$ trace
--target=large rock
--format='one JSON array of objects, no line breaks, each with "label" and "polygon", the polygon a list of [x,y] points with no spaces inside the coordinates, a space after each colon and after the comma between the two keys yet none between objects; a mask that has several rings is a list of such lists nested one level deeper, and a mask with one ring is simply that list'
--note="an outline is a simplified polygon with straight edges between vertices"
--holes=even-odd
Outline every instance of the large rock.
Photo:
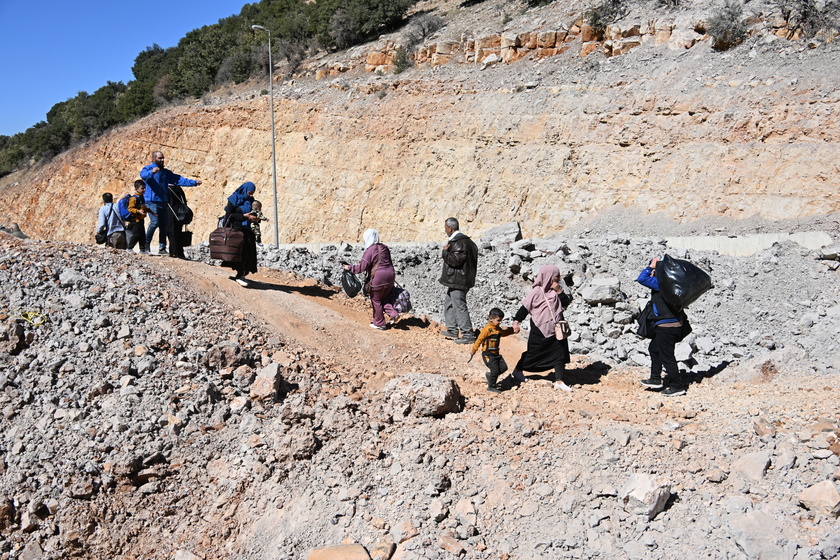
[{"label": "large rock", "polygon": [[587,304],[591,305],[606,304],[614,304],[622,299],[618,278],[613,277],[611,278],[595,278],[581,290],[581,296]]},{"label": "large rock", "polygon": [[747,479],[755,481],[762,479],[770,464],[770,455],[766,452],[760,451],[747,454],[734,461],[731,467],[731,471],[740,475]]},{"label": "large rock", "polygon": [[629,513],[646,516],[650,521],[663,510],[670,496],[670,484],[659,480],[651,474],[637,473],[630,477],[620,494],[625,510]]},{"label": "large rock", "polygon": [[418,416],[422,417],[433,416],[438,416],[451,412],[457,412],[461,410],[461,395],[458,385],[452,380],[439,375],[424,373],[413,372],[392,380],[385,386],[384,391],[385,400],[393,409],[394,417]]},{"label": "large rock", "polygon": [[523,238],[519,222],[510,222],[492,228],[484,232],[481,236],[481,241],[486,242],[493,246],[497,246],[506,244],[510,244]]},{"label": "large rock", "polygon": [[348,544],[319,548],[310,550],[306,560],[371,560],[370,556],[364,547],[359,544]]},{"label": "large rock", "polygon": [[796,542],[783,537],[779,527],[771,516],[762,512],[751,511],[744,514],[734,516],[730,518],[728,525],[730,533],[737,546],[744,552],[747,558],[758,560],[793,560],[797,547]]},{"label": "large rock", "polygon": [[281,365],[277,363],[272,363],[259,371],[255,379],[250,387],[250,395],[251,399],[257,400],[269,398],[276,398],[279,393],[282,381],[282,376]]},{"label": "large rock", "polygon": [[804,507],[810,510],[836,516],[840,513],[840,496],[833,482],[827,480],[826,480],[811,486],[800,493],[797,497]]}]

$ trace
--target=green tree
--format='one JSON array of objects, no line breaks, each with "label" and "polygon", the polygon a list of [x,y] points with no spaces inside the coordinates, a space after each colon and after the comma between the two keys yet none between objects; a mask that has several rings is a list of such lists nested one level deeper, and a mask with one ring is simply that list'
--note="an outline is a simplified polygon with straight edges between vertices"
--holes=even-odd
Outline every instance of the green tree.
[{"label": "green tree", "polygon": [[391,31],[403,22],[409,8],[415,4],[417,0],[345,0],[330,18],[330,34],[334,40],[337,47],[341,49],[347,48],[384,32]]}]

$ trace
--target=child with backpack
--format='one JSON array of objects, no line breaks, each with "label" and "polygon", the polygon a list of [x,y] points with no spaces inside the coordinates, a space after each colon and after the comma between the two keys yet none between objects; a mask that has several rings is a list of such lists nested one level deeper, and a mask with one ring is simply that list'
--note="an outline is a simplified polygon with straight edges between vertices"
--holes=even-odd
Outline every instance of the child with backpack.
[{"label": "child with backpack", "polygon": [[149,254],[149,248],[145,238],[145,230],[144,223],[146,216],[150,213],[145,203],[144,196],[146,189],[146,183],[139,179],[134,182],[135,193],[126,195],[121,198],[118,205],[120,217],[125,220],[125,227],[127,234],[127,250],[132,251],[139,242],[140,254]]},{"label": "child with backpack", "polygon": [[514,334],[519,331],[518,327],[500,327],[501,322],[504,317],[503,311],[498,308],[492,308],[489,312],[488,323],[481,331],[471,348],[470,360],[483,344],[484,348],[481,354],[483,361],[489,370],[485,375],[488,384],[486,389],[493,393],[502,393],[497,379],[509,368],[500,353],[500,338]]}]

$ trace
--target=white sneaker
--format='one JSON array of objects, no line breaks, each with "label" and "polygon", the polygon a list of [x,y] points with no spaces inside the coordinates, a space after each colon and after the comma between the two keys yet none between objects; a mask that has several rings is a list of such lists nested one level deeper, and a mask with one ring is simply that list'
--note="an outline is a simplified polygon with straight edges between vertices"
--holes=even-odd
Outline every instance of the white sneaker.
[{"label": "white sneaker", "polygon": [[242,277],[235,277],[234,279],[240,286],[247,287],[249,286],[249,283]]},{"label": "white sneaker", "polygon": [[373,323],[370,323],[369,326],[374,329],[381,330],[386,330],[386,327],[384,326],[378,326]]},{"label": "white sneaker", "polygon": [[562,382],[554,382],[553,386],[557,389],[568,392],[572,392],[573,389],[561,381]]}]

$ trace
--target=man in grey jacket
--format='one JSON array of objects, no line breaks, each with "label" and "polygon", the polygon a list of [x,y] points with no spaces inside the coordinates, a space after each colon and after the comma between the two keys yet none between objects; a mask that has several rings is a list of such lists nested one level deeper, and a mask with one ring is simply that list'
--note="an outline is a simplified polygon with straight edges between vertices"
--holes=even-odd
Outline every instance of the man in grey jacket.
[{"label": "man in grey jacket", "polygon": [[459,231],[459,224],[457,218],[451,217],[445,220],[444,230],[449,237],[442,250],[443,269],[439,282],[447,288],[444,303],[444,318],[447,329],[442,333],[446,338],[454,340],[461,344],[472,344],[476,338],[467,305],[467,292],[474,286],[477,268],[478,248],[470,238]]}]

